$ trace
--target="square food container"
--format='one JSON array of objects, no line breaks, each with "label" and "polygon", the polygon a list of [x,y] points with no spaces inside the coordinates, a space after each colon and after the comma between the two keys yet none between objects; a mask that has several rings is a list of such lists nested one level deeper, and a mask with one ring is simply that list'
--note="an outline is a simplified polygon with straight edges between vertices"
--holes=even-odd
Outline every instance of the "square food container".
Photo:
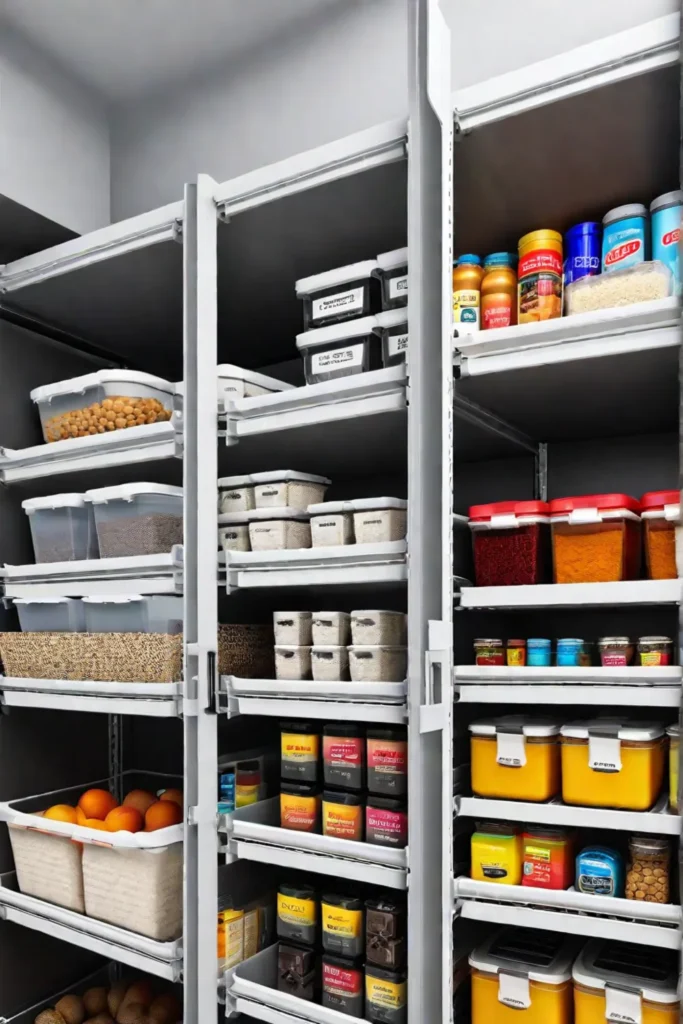
[{"label": "square food container", "polygon": [[550,524],[548,503],[540,501],[510,501],[471,506],[469,510],[469,524],[472,535],[476,586],[497,586],[526,585],[551,582]]},{"label": "square food container", "polygon": [[612,1012],[620,1014],[623,1021],[633,1020],[656,1024],[678,1024],[680,1007],[678,991],[678,960],[676,952],[606,939],[593,939],[582,948],[572,968],[576,1024],[619,1020]]},{"label": "square food container", "polygon": [[311,517],[311,533],[312,547],[322,547],[348,545],[354,543],[353,518],[353,507],[350,502],[340,501],[338,502],[325,502],[309,505],[307,510]]},{"label": "square food container", "polygon": [[378,255],[377,259],[378,269],[375,273],[380,279],[382,286],[382,307],[384,311],[407,305],[408,299],[408,248],[404,247]]},{"label": "square food container", "polygon": [[81,598],[59,597],[46,597],[44,598],[18,598],[14,600],[17,610],[21,632],[85,632],[85,612]]},{"label": "square food container", "polygon": [[312,641],[314,645],[336,646],[349,644],[349,628],[350,618],[349,613],[337,611],[312,612]]},{"label": "square food container", "polygon": [[328,478],[289,470],[283,470],[251,474],[251,479],[254,485],[255,509],[286,508],[304,510],[311,504],[323,501],[325,493],[331,482]]},{"label": "square food container", "polygon": [[565,315],[569,315],[626,306],[666,298],[674,293],[674,280],[670,269],[658,261],[647,261],[633,267],[592,276],[585,276],[565,287]]},{"label": "square food container", "polygon": [[163,595],[144,596],[140,595],[88,597],[82,598],[85,608],[85,625],[87,633],[153,633],[173,635],[182,633],[183,623],[183,598],[179,596]]},{"label": "square food container", "polygon": [[256,507],[255,504],[254,487],[251,475],[243,475],[219,478],[217,482],[218,490],[218,513],[232,513],[249,511]]},{"label": "square food container", "polygon": [[394,366],[407,362],[408,354],[408,307],[390,309],[380,313],[376,316],[382,342],[382,362],[384,367]]},{"label": "square food container", "polygon": [[349,654],[346,646],[330,645],[314,645],[311,650],[312,679],[320,682],[349,680]]},{"label": "square food container", "polygon": [[653,579],[675,578],[682,575],[683,565],[683,529],[680,518],[680,492],[675,490],[644,493],[640,500],[644,539],[645,556],[648,578]]},{"label": "square food container", "polygon": [[552,721],[533,720],[520,716],[506,716],[498,719],[484,720],[470,724],[471,779],[473,794],[484,797],[541,802],[556,796],[560,788],[560,747],[559,740],[560,726]]},{"label": "square food container", "polygon": [[283,645],[275,644],[275,664],[276,680],[306,680],[311,679],[311,647],[303,645]]},{"label": "square food container", "polygon": [[379,268],[376,260],[367,260],[297,280],[295,284],[296,296],[303,300],[304,330],[356,317],[362,317],[377,312],[381,307],[380,283],[375,274]]},{"label": "square food container", "polygon": [[381,342],[378,320],[374,315],[360,319],[304,332],[296,337],[296,345],[303,358],[306,384],[313,384],[379,369],[382,365]]},{"label": "square food container", "polygon": [[397,541],[405,539],[407,530],[407,500],[392,497],[380,497],[376,498],[355,499],[350,503],[354,510],[354,531],[357,545]]},{"label": "square food container", "polygon": [[609,494],[578,496],[552,500],[549,504],[552,538],[554,583],[606,582],[638,579],[641,557],[641,536],[640,503],[628,495],[615,493]]},{"label": "square food container", "polygon": [[149,374],[128,370],[102,370],[95,373],[43,386],[31,391],[30,398],[37,404],[45,442],[51,442],[170,420],[173,410],[174,385],[168,381]]},{"label": "square food container", "polygon": [[273,613],[273,623],[275,644],[289,646],[310,646],[312,642],[312,613],[308,611],[286,611]]},{"label": "square food container", "polygon": [[659,797],[664,779],[666,742],[664,726],[656,723],[597,719],[566,724],[561,730],[562,760],[562,796],[565,803],[640,811],[650,810]]},{"label": "square food container", "polygon": [[407,650],[406,646],[384,645],[352,645],[348,647],[349,653],[350,674],[352,682],[401,682],[405,680],[407,672]]},{"label": "square food container", "polygon": [[355,610],[350,613],[351,640],[354,645],[369,646],[381,645],[398,646],[405,645],[407,640],[407,621],[405,613],[389,610]]},{"label": "square food container", "polygon": [[100,553],[100,558],[121,557],[165,553],[170,553],[174,545],[181,545],[183,541],[183,487],[149,483],[133,483],[87,491],[85,497],[93,511]]},{"label": "square food container", "polygon": [[97,558],[99,553],[93,512],[84,494],[67,493],[24,500],[21,504],[29,519],[36,563],[62,562]]},{"label": "square food container", "polygon": [[249,534],[252,551],[292,549],[303,549],[311,547],[311,533],[308,513],[299,508],[278,507],[256,509],[247,513]]},{"label": "square food container", "polygon": [[220,514],[218,518],[219,532],[219,541],[224,551],[241,551],[245,552],[251,550],[251,544],[249,532],[249,512],[231,512]]},{"label": "square food container", "polygon": [[222,396],[226,400],[246,398],[284,391],[293,388],[293,385],[278,380],[269,376],[231,364],[219,364],[217,370],[219,397]]}]

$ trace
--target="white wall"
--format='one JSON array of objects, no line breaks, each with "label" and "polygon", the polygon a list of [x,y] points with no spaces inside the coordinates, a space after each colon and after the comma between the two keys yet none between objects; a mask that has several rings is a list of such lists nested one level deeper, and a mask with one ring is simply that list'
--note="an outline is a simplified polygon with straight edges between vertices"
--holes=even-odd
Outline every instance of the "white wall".
[{"label": "white wall", "polygon": [[[112,218],[118,219],[179,199],[185,182],[204,170],[220,181],[383,121],[404,116],[407,108],[407,0],[351,0],[313,23],[305,34],[289,35],[220,74],[116,111],[112,121]],[[678,10],[680,0],[576,0],[570,5],[543,0],[441,0],[453,36],[453,88],[468,85]]]},{"label": "white wall", "polygon": [[4,28],[0,34],[0,194],[5,196],[76,232],[82,233],[108,224],[110,220],[110,158],[108,116],[106,108],[95,100],[87,89],[71,80],[45,56]]}]

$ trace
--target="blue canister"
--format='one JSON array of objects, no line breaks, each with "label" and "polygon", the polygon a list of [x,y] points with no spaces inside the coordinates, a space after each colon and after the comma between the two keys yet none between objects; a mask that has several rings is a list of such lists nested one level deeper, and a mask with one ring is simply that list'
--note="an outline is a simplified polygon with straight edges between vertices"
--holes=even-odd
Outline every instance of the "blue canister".
[{"label": "blue canister", "polygon": [[564,267],[564,286],[566,287],[585,276],[600,274],[601,261],[602,227],[598,222],[582,222],[569,229],[565,236],[564,249],[565,254]]},{"label": "blue canister", "polygon": [[558,667],[577,667],[581,666],[584,644],[583,639],[569,638],[562,638],[557,641],[556,663]]},{"label": "blue canister", "polygon": [[610,897],[624,897],[624,870],[622,858],[618,851],[608,847],[596,846],[583,849],[576,859],[576,875],[575,886],[576,890],[582,893]]},{"label": "blue canister", "polygon": [[631,268],[649,259],[649,234],[648,211],[643,204],[628,204],[610,210],[603,218],[602,273]]},{"label": "blue canister", "polygon": [[527,666],[546,667],[551,666],[551,640],[543,638],[531,638],[527,640]]},{"label": "blue canister", "polygon": [[674,282],[674,291],[676,295],[681,295],[681,278],[679,260],[679,247],[683,201],[683,191],[677,190],[662,195],[653,200],[650,206],[651,218],[652,246],[652,259],[661,261],[671,270]]}]

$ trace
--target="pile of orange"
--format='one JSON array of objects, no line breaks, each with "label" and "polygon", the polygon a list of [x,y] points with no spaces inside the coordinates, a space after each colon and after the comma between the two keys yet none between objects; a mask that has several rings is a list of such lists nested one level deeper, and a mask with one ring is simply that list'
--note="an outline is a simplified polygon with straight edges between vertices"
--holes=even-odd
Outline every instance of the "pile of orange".
[{"label": "pile of orange", "polygon": [[42,814],[46,818],[110,832],[125,831],[133,833],[142,831],[151,832],[182,822],[183,793],[177,789],[167,789],[156,795],[146,790],[136,789],[129,792],[120,805],[108,790],[94,788],[86,791],[80,798],[76,807],[66,804],[55,804]]}]

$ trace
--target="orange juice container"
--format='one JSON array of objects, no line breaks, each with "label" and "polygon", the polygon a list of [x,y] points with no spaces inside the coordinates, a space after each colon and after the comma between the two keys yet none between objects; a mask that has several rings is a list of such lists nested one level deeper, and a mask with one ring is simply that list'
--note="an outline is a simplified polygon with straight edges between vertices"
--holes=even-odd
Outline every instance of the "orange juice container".
[{"label": "orange juice container", "polygon": [[562,236],[559,232],[548,229],[542,229],[525,234],[519,241],[518,290],[518,324],[535,322],[560,317],[562,312],[563,278],[563,255]]},{"label": "orange juice container", "polygon": [[459,334],[464,335],[480,330],[480,318],[481,284],[484,273],[479,256],[471,254],[461,255],[454,263],[452,276],[453,298],[453,323],[458,326]]},{"label": "orange juice container", "polygon": [[515,254],[500,252],[487,256],[484,261],[484,274],[481,285],[481,326],[483,330],[517,325],[517,275],[516,270],[517,258]]},{"label": "orange juice container", "polygon": [[586,944],[576,960],[573,969],[575,1024],[602,1024],[606,1021],[636,1021],[640,1024],[679,1024],[679,1011],[677,951],[596,938]]}]

